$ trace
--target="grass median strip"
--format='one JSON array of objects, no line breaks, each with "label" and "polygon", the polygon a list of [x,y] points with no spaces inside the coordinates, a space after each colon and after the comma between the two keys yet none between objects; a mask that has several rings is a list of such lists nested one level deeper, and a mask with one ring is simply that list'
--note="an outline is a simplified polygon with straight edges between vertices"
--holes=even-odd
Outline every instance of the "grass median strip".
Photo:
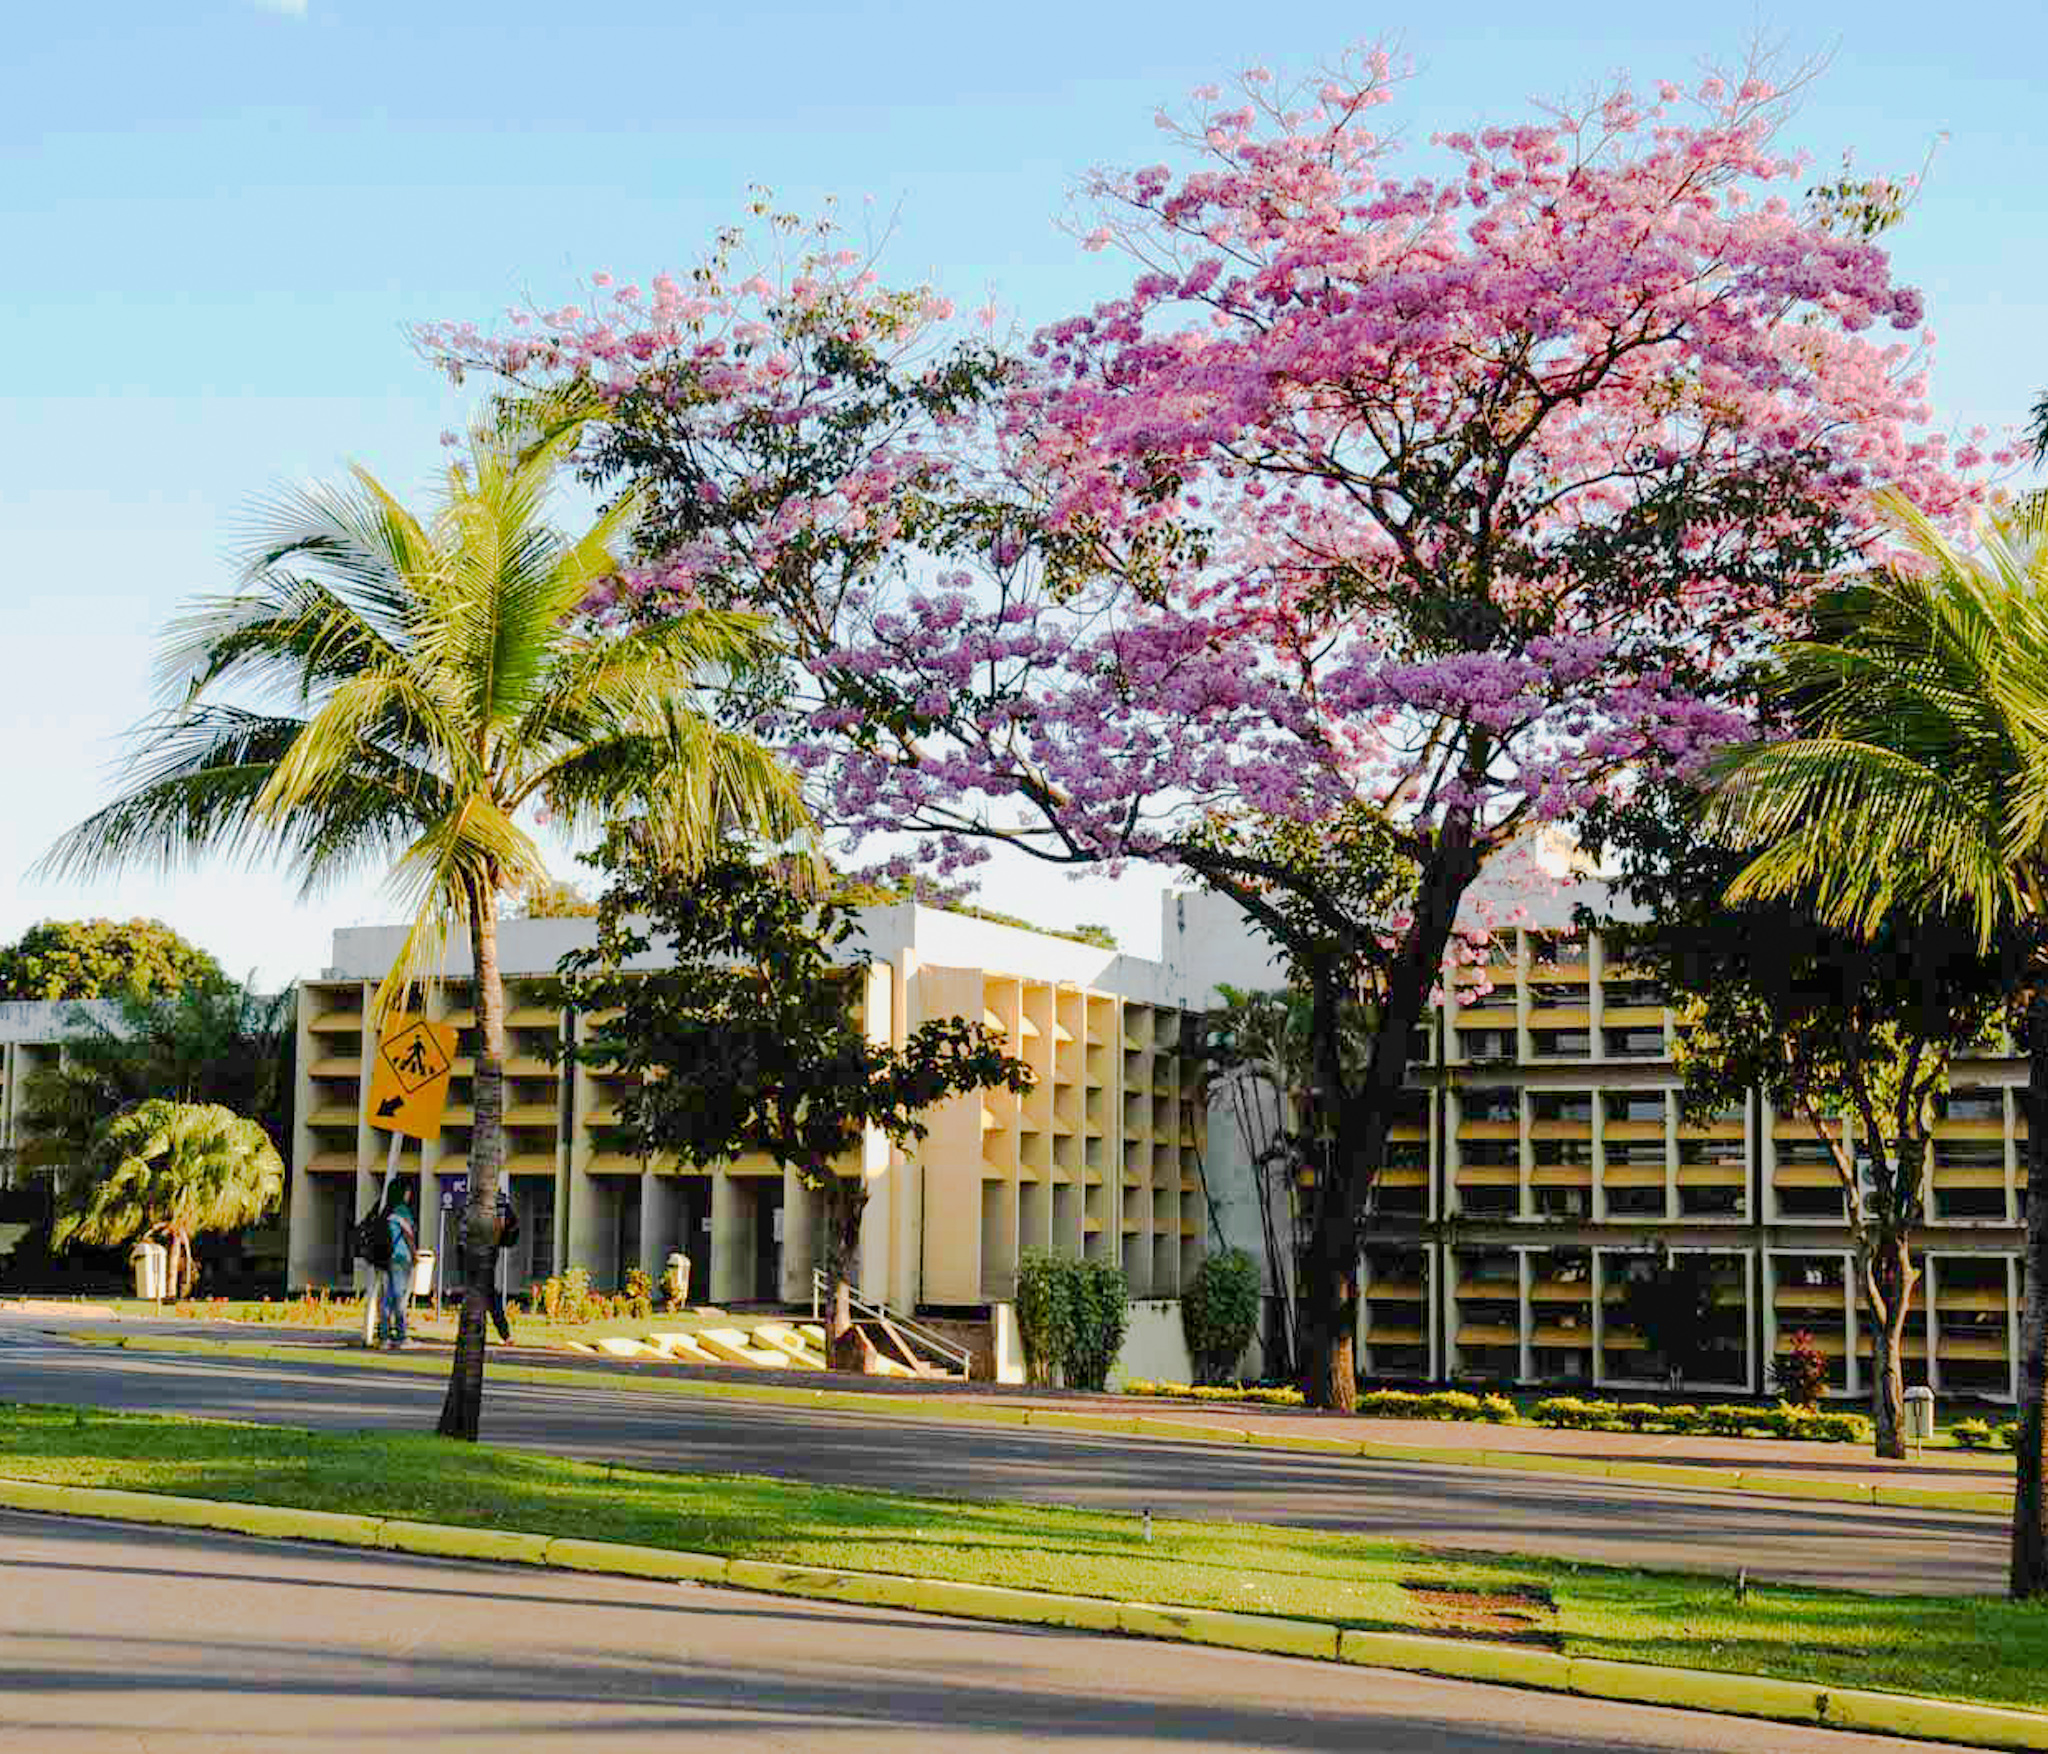
[{"label": "grass median strip", "polygon": [[[1880,1598],[1842,1592],[1754,1586],[1738,1604],[1727,1580],[1423,1548],[1300,1529],[1155,1520],[1149,1542],[1138,1518],[1036,1506],[940,1501],[750,1478],[644,1472],[408,1435],[315,1433],[287,1428],[69,1408],[0,1406],[0,1474],[14,1479],[281,1506],[483,1531],[638,1547],[649,1575],[660,1575],[659,1552],[707,1554],[754,1564],[896,1574],[951,1587],[1001,1586],[1124,1604],[1290,1618],[1343,1631],[1467,1636],[1565,1656],[1797,1680],[1822,1687],[1887,1689],[2038,1710],[2048,1708],[2048,1610],[1988,1599]],[[386,1543],[429,1551],[436,1539],[387,1523]],[[527,1545],[511,1538],[483,1543],[506,1558],[530,1557]]]}]

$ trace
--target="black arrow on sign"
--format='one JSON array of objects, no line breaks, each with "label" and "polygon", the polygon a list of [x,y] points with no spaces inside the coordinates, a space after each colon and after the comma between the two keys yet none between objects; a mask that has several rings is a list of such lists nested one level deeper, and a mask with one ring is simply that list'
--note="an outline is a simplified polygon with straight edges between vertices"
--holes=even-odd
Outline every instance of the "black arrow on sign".
[{"label": "black arrow on sign", "polygon": [[401,1109],[404,1105],[404,1100],[402,1096],[392,1096],[386,1098],[379,1106],[376,1112],[376,1118],[389,1118]]}]

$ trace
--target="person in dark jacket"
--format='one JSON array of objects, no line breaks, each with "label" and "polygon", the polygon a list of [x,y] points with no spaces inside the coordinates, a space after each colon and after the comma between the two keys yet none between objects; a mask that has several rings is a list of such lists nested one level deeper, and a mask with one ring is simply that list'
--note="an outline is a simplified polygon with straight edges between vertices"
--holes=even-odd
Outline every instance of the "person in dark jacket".
[{"label": "person in dark jacket", "polygon": [[516,1208],[502,1185],[497,1194],[499,1233],[496,1247],[479,1259],[473,1257],[466,1223],[461,1227],[458,1257],[464,1285],[478,1284],[487,1294],[490,1317],[502,1343],[510,1343],[511,1333],[499,1282],[498,1255],[518,1243],[521,1234]]}]

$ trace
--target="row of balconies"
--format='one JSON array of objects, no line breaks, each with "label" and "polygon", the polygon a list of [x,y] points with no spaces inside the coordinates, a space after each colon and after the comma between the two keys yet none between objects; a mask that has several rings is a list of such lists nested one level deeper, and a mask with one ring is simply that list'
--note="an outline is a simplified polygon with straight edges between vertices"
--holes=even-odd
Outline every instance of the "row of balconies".
[{"label": "row of balconies", "polygon": [[[1536,1385],[1665,1386],[1661,1363],[1616,1317],[1627,1277],[1650,1258],[1622,1247],[1450,1249],[1419,1244],[1369,1250],[1362,1289],[1360,1339],[1366,1375]],[[1867,1386],[1872,1344],[1852,1256],[1828,1251],[1701,1249],[1715,1266],[1713,1348],[1728,1369],[1687,1387],[1756,1393],[1768,1386],[1768,1357],[1786,1352],[1795,1333],[1805,1332],[1830,1364],[1830,1390],[1848,1396]],[[1941,1393],[2009,1400],[2016,1390],[2023,1274],[2018,1254],[1927,1251],[1903,1346],[1906,1374]],[[1754,1356],[1753,1306],[1762,1308],[1765,1360]],[[1440,1318],[1433,1324],[1430,1309],[1439,1282],[1448,1287]]]}]

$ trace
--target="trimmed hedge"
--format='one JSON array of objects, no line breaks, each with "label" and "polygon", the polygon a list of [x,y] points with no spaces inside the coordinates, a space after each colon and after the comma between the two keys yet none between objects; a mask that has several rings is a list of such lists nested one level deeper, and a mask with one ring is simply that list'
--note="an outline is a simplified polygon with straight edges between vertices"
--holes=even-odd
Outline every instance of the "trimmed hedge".
[{"label": "trimmed hedge", "polygon": [[[1559,1429],[1795,1439],[1839,1443],[1864,1442],[1870,1435],[1869,1421],[1855,1414],[1813,1410],[1786,1403],[1774,1405],[1633,1403],[1554,1397],[1535,1403],[1528,1422]],[[1480,1395],[1458,1390],[1423,1392],[1380,1389],[1361,1393],[1356,1411],[1363,1416],[1441,1422],[1524,1423],[1511,1400],[1499,1394]],[[1297,1407],[1305,1403],[1297,1389],[1213,1387],[1134,1380],[1124,1386],[1129,1395]],[[1998,1440],[2009,1444],[2014,1426],[2001,1427]],[[1957,1426],[1958,1442],[1973,1444]],[[1991,1441],[1990,1427],[1984,1427],[1986,1444]]]},{"label": "trimmed hedge", "polygon": [[1128,1395],[1178,1398],[1215,1402],[1233,1402],[1298,1407],[1305,1405],[1305,1398],[1299,1390],[1287,1387],[1252,1387],[1191,1385],[1157,1382],[1144,1379],[1132,1379],[1124,1384],[1123,1392]]},{"label": "trimmed hedge", "polygon": [[[1458,1390],[1427,1393],[1376,1389],[1359,1396],[1357,1411],[1363,1416],[1440,1421],[1511,1423],[1517,1418],[1512,1401],[1501,1395],[1480,1396]],[[1216,1402],[1237,1402],[1298,1407],[1305,1404],[1301,1391],[1286,1387],[1244,1388],[1198,1386],[1137,1380],[1125,1383],[1125,1394],[1179,1398]]]},{"label": "trimmed hedge", "polygon": [[1857,1442],[1869,1436],[1868,1421],[1854,1414],[1822,1412],[1783,1402],[1774,1406],[1623,1403],[1555,1397],[1535,1403],[1529,1414],[1537,1424],[1559,1429],[1645,1432],[1734,1437],[1760,1436],[1837,1443]]}]

